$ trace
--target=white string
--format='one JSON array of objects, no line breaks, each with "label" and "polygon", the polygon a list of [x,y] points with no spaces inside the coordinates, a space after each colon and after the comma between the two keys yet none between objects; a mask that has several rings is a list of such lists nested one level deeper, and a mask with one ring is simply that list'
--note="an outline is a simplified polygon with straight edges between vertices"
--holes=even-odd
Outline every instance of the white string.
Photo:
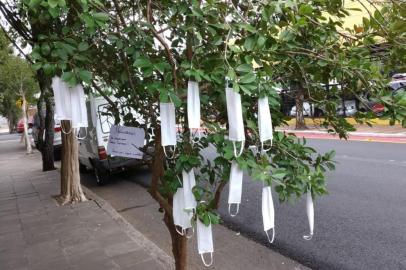
[{"label": "white string", "polygon": [[237,158],[241,156],[243,152],[245,143],[245,141],[241,141],[241,148],[239,153],[237,155],[236,142],[234,141],[232,141],[234,150],[234,156]]},{"label": "white string", "polygon": [[266,234],[269,242],[270,243],[272,244],[274,240],[275,234],[275,228],[270,229],[272,230],[272,239],[270,239],[268,232],[269,231],[265,231]]},{"label": "white string", "polygon": [[[66,134],[64,135],[69,135],[72,131],[72,126],[70,126],[70,131],[68,132],[65,131],[63,127],[62,122],[61,125],[60,125],[62,133]],[[68,121],[70,121],[69,119]]]},{"label": "white string", "polygon": [[173,151],[173,153],[171,157],[168,156],[166,152],[166,148],[164,145],[163,148],[164,154],[166,158],[171,160],[172,159],[175,157],[176,150],[176,146],[175,144]]},{"label": "white string", "polygon": [[206,263],[204,256],[204,254],[200,254],[201,256],[202,261],[203,263],[206,267],[210,267],[213,263],[213,252],[210,252],[210,263]]},{"label": "white string", "polygon": [[238,216],[237,215],[239,211],[239,208],[240,204],[238,203],[236,203],[236,211],[233,215],[231,212],[231,209],[232,203],[230,203],[228,209],[229,215],[232,217]]}]

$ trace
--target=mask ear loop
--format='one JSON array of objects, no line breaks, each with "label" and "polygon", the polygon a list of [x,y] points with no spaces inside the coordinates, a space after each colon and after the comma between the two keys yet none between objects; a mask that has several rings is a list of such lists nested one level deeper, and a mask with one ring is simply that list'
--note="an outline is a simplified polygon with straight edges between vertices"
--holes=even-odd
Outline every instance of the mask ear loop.
[{"label": "mask ear loop", "polygon": [[178,234],[182,236],[186,235],[185,234],[185,232],[183,228],[182,229],[181,231],[178,230],[178,226],[176,225],[175,224],[175,229]]},{"label": "mask ear loop", "polygon": [[69,135],[72,131],[72,125],[69,132],[66,132],[64,129],[62,124],[60,125],[62,133],[66,134],[64,135]]},{"label": "mask ear loop", "polygon": [[76,135],[77,139],[82,140],[86,138],[88,134],[87,128],[85,126],[84,130],[85,128],[85,136],[83,137],[79,137],[80,129],[79,127],[78,131],[78,134]]},{"label": "mask ear loop", "polygon": [[233,145],[234,152],[234,156],[237,158],[241,156],[244,149],[245,141],[242,141],[241,144],[241,148],[238,154],[237,155],[237,151],[236,142],[234,141],[232,141]]},{"label": "mask ear loop", "polygon": [[264,232],[266,233],[269,243],[271,243],[272,244],[274,240],[275,234],[275,228],[270,229],[272,230],[272,239],[270,239],[268,232],[270,230]]},{"label": "mask ear loop", "polygon": [[[275,228],[274,228],[269,229],[273,231],[272,232],[272,238],[270,239],[268,232],[270,230],[267,231],[265,231],[267,238],[269,242],[270,243],[272,244],[274,240],[275,236]],[[265,187],[265,183],[263,181],[263,187]]]},{"label": "mask ear loop", "polygon": [[271,149],[273,145],[273,141],[274,140],[270,139],[271,145],[269,148],[265,149],[264,148],[264,142],[261,142],[261,153],[265,153],[271,150]]},{"label": "mask ear loop", "polygon": [[164,154],[166,158],[171,160],[175,158],[176,150],[176,146],[175,144],[172,154],[172,156],[168,156],[168,154],[166,152],[166,148],[164,145],[163,148]]},{"label": "mask ear loop", "polygon": [[[213,252],[210,252],[210,263],[206,263],[206,261],[204,257],[204,253],[200,254],[201,256],[202,261],[203,263],[206,267],[210,267],[213,263]],[[211,219],[209,215],[210,225],[211,223]]]},{"label": "mask ear loop", "polygon": [[209,267],[213,264],[213,252],[210,252],[210,263],[206,263],[204,256],[204,254],[200,254],[201,256],[202,261],[204,265],[204,266]]},{"label": "mask ear loop", "polygon": [[[185,235],[187,239],[191,239],[194,235],[194,230],[193,225],[192,227],[185,230]],[[192,234],[189,234],[188,236],[187,232],[190,231],[191,228]]]},{"label": "mask ear loop", "polygon": [[236,211],[235,213],[231,213],[231,206],[233,205],[231,202],[228,207],[228,211],[230,216],[233,217],[237,216],[237,215],[239,212],[239,208],[240,204],[238,203],[235,204],[236,206]]},{"label": "mask ear loop", "polygon": [[[312,233],[310,230],[309,235],[305,235],[304,234],[303,239],[309,241],[311,240],[313,236],[313,231]],[[310,189],[309,187],[307,192],[311,192],[311,187]],[[309,178],[310,180],[310,175]]]}]

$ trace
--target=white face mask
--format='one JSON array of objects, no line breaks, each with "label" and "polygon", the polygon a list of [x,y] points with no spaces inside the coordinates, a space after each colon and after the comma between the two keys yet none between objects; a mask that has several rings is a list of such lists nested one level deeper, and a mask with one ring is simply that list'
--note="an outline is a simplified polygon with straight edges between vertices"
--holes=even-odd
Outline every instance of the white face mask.
[{"label": "white face mask", "polygon": [[174,146],[174,148],[173,152],[175,152],[176,144],[176,126],[175,111],[175,107],[173,103],[160,103],[160,109],[161,131],[161,143],[163,147],[165,155],[166,156],[167,156],[165,146]]},{"label": "white face mask", "polygon": [[59,77],[53,77],[52,80],[52,87],[54,94],[55,111],[56,115],[56,119],[61,120],[71,120],[72,115],[71,117],[72,112],[71,107],[71,97],[70,90],[67,84]]},{"label": "white face mask", "polygon": [[271,145],[272,147],[273,133],[272,122],[270,110],[269,108],[268,97],[263,97],[265,98],[259,98],[258,101],[258,125],[260,138],[261,146],[261,152],[266,151],[270,150],[269,149],[265,150],[263,149],[263,145],[265,141],[269,140],[271,141]]},{"label": "white face mask", "polygon": [[[198,252],[201,256],[204,265],[207,267],[211,266],[213,262],[213,254],[214,250],[213,246],[212,227],[210,223],[209,226],[205,226],[197,217],[197,234]],[[204,256],[205,253],[210,253],[210,262],[206,263]]]},{"label": "white face mask", "polygon": [[188,83],[187,102],[187,107],[188,125],[189,129],[197,129],[194,131],[199,131],[200,127],[200,103],[199,88],[198,83],[193,81],[189,81]]},{"label": "white face mask", "polygon": [[[238,164],[234,160],[231,165],[230,173],[229,186],[229,193],[228,200],[229,206],[228,210],[231,217],[232,216],[233,217],[237,215],[239,211],[239,206],[241,202],[242,188],[243,175],[243,171],[239,168]],[[236,211],[233,215],[231,212],[231,208],[232,204],[236,204]]]},{"label": "white face mask", "polygon": [[[267,186],[262,188],[262,214],[263,220],[264,230],[270,243],[273,243],[275,234],[275,229],[274,218],[275,220],[274,211],[274,207],[273,203],[271,187]],[[272,228],[272,238],[269,237],[268,231],[271,230]]]},{"label": "white face mask", "polygon": [[185,209],[189,209],[190,210],[195,209],[197,204],[194,195],[192,191],[193,188],[196,184],[195,180],[195,176],[193,168],[188,172],[184,171],[182,171],[183,185],[184,196],[185,204]]},{"label": "white face mask", "polygon": [[310,234],[302,237],[306,240],[311,240],[313,236],[314,222],[314,206],[312,196],[311,194],[311,190],[309,189],[306,194],[306,209],[309,225]]},{"label": "white face mask", "polygon": [[[244,147],[245,138],[243,118],[242,114],[241,95],[237,93],[231,88],[230,89],[227,84],[226,89],[226,93],[227,111],[229,127],[229,140],[233,141],[234,151],[234,155],[237,157],[241,155],[243,151]],[[235,142],[238,141],[242,142],[241,149],[237,155],[237,152]]]},{"label": "white face mask", "polygon": [[[173,197],[173,214],[174,224],[177,232],[181,235],[185,235],[187,229],[192,228],[191,221],[193,214],[190,212],[185,211],[184,200],[184,195],[183,188],[179,188],[176,192]],[[181,229],[181,231],[178,230],[178,225]]]},{"label": "white face mask", "polygon": [[72,128],[88,127],[88,122],[86,104],[86,103],[83,86],[79,85],[74,86],[76,87],[70,88],[71,97],[72,115]]}]

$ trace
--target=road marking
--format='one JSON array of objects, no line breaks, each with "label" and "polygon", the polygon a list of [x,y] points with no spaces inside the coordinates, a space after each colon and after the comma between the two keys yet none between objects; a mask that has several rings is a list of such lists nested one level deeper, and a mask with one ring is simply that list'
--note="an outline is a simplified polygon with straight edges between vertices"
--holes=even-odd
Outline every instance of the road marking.
[{"label": "road marking", "polygon": [[13,139],[15,140],[10,140],[0,141],[0,143],[6,143],[20,141],[20,139]]}]

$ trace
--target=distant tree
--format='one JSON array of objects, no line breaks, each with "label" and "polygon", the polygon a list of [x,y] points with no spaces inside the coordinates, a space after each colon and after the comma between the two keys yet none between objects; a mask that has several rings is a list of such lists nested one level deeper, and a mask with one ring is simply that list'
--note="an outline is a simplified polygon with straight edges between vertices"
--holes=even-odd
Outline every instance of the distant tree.
[{"label": "distant tree", "polygon": [[34,73],[29,64],[23,59],[13,54],[13,50],[8,41],[5,37],[4,33],[0,30],[0,113],[8,119],[10,132],[12,131],[19,118],[24,116],[21,109],[22,103],[19,104],[19,101],[26,100],[26,105],[35,103],[34,94],[38,92],[38,84],[34,77]]}]

